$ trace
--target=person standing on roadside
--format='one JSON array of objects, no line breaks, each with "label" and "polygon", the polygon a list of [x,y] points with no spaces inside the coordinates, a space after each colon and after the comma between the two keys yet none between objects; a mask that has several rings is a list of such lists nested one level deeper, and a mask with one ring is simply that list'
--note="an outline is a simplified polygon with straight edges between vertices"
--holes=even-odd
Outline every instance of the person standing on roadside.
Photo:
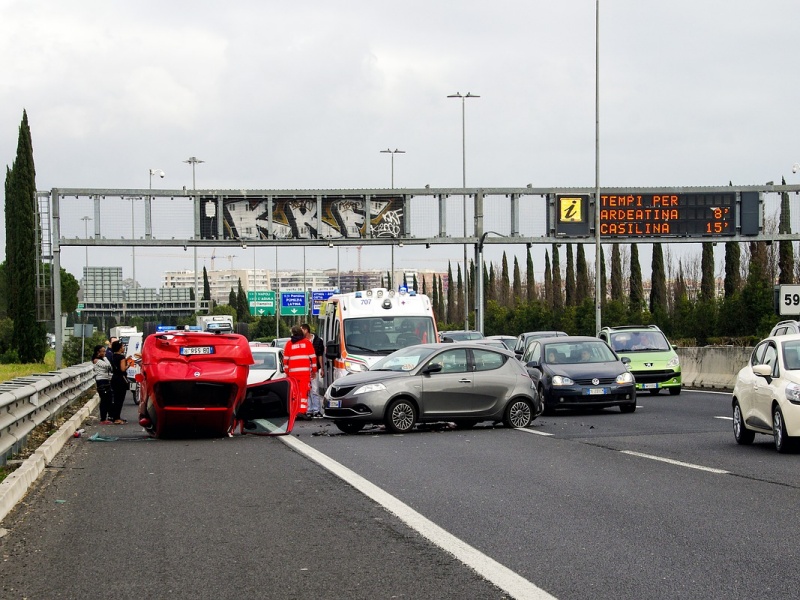
[{"label": "person standing on roadside", "polygon": [[291,338],[286,344],[284,350],[284,369],[287,375],[297,387],[300,399],[299,415],[310,416],[308,402],[311,381],[316,372],[316,358],[313,345],[306,338],[302,328],[298,325],[291,327]]},{"label": "person standing on roadside", "polygon": [[126,421],[121,418],[121,412],[128,389],[128,381],[127,376],[128,360],[124,354],[125,349],[121,341],[116,340],[111,343],[112,357],[111,363],[112,367],[112,374],[111,383],[113,394],[113,402],[111,407],[110,416],[114,424],[124,424]]},{"label": "person standing on roadside", "polygon": [[323,368],[323,362],[324,346],[321,338],[312,333],[309,324],[303,323],[301,327],[308,341],[311,342],[314,349],[317,369],[317,375],[311,379],[310,398],[310,403],[308,412],[310,416],[320,418],[322,417],[322,391],[324,371]]},{"label": "person standing on roadside", "polygon": [[111,346],[118,339],[115,337],[111,337],[110,339],[106,341],[106,347],[105,351],[106,353],[106,357],[109,361],[110,363],[113,353]]},{"label": "person standing on roadside", "polygon": [[94,349],[92,361],[93,365],[93,373],[99,398],[100,424],[107,425],[112,423],[109,417],[113,400],[113,395],[111,383],[113,369],[111,364],[106,357],[106,348],[102,345],[97,345]]}]

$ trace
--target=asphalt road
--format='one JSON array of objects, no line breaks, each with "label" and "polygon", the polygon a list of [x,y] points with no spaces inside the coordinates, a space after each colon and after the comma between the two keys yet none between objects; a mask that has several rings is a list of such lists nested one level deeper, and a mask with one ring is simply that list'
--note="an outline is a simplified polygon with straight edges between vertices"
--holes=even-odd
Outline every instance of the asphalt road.
[{"label": "asphalt road", "polygon": [[[469,432],[437,428],[397,436],[375,429],[347,437],[326,421],[301,422],[292,437],[367,479],[466,544],[559,599],[709,598],[796,597],[800,582],[797,559],[800,454],[777,455],[768,437],[758,436],[753,447],[736,446],[731,429],[729,395],[685,392],[679,396],[640,396],[638,412],[625,416],[616,410],[540,417],[528,431],[480,426]],[[505,598],[512,593],[493,585],[341,479],[277,439],[246,436],[212,440],[149,441],[133,424],[116,427],[89,426],[88,430],[121,436],[117,442],[90,443],[85,436],[66,447],[23,503],[0,524],[8,532],[0,540],[0,592],[3,598],[190,598],[230,598],[244,596],[281,598]]]}]

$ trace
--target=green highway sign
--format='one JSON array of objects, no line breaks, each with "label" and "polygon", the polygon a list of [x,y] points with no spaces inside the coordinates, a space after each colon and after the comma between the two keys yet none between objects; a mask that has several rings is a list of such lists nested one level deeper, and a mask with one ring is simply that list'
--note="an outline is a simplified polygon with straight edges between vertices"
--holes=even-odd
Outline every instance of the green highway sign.
[{"label": "green highway sign", "polygon": [[250,314],[254,316],[274,316],[276,311],[276,293],[273,291],[248,291],[248,299]]}]

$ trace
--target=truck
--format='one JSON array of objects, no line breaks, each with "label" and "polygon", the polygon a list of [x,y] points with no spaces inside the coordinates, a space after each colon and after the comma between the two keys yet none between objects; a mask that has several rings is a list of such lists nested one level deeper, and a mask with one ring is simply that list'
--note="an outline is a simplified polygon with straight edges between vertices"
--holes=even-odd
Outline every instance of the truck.
[{"label": "truck", "polygon": [[120,340],[125,346],[128,342],[128,338],[131,336],[129,335],[138,333],[138,329],[134,326],[118,326],[110,329],[109,338],[116,338]]},{"label": "truck", "polygon": [[431,299],[412,290],[395,291],[382,288],[374,288],[360,291],[332,295],[321,307],[319,333],[325,346],[324,365],[324,383],[326,389],[335,380],[349,373],[365,371],[381,358],[399,349],[417,344],[438,342],[438,335]]},{"label": "truck", "polygon": [[202,331],[206,331],[214,333],[231,333],[234,331],[233,326],[233,316],[229,315],[201,315],[197,317],[197,326],[201,328]]}]

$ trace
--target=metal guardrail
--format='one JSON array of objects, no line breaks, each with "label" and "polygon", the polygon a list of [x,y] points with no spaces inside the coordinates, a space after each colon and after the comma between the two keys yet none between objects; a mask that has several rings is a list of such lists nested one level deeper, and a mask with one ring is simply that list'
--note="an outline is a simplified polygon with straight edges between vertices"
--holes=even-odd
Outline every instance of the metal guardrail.
[{"label": "metal guardrail", "polygon": [[46,420],[55,416],[94,385],[94,381],[91,363],[85,363],[56,371],[36,374],[0,383],[0,465],[4,465],[9,457],[22,449],[28,436],[34,428]]}]

